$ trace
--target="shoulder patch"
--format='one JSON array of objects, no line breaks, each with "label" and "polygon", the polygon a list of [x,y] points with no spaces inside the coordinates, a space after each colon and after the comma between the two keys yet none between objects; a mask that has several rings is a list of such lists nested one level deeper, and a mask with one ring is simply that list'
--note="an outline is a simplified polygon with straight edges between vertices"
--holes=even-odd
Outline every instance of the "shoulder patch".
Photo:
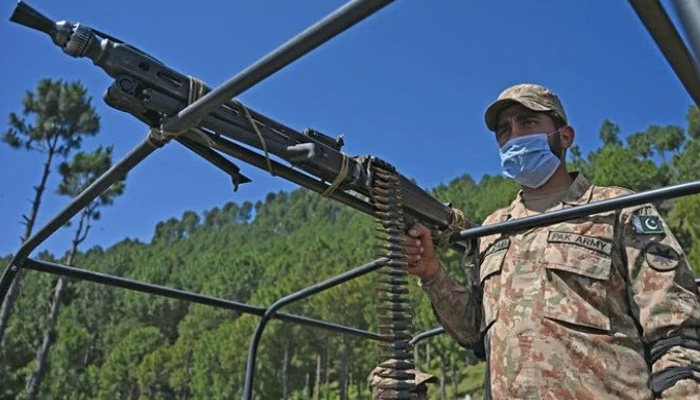
[{"label": "shoulder patch", "polygon": [[644,251],[647,263],[655,270],[663,272],[673,270],[679,263],[680,257],[677,251],[671,247],[653,242],[647,245]]},{"label": "shoulder patch", "polygon": [[632,222],[636,233],[640,234],[653,235],[663,234],[665,233],[662,222],[657,216],[651,216],[633,215]]}]

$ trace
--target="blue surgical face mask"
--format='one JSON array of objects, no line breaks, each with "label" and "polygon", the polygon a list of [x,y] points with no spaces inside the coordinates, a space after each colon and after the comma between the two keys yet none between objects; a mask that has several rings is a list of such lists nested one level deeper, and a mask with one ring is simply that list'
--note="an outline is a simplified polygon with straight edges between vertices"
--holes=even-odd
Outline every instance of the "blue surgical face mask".
[{"label": "blue surgical face mask", "polygon": [[532,134],[524,136],[519,136],[511,139],[503,145],[500,150],[501,163],[504,176],[517,180],[522,185],[532,188],[537,188],[543,185],[554,173],[558,167],[561,161],[551,150],[548,141],[548,137],[558,132],[557,130],[550,135],[544,133]]}]

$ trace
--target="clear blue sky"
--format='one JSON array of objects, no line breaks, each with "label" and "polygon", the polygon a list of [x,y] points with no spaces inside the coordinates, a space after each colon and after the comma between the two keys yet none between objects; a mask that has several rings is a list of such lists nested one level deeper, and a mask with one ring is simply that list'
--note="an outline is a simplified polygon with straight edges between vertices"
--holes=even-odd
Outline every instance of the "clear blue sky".
[{"label": "clear blue sky", "polygon": [[[348,154],[371,154],[384,158],[427,189],[469,172],[474,177],[500,173],[496,144],[483,123],[483,111],[502,89],[514,83],[531,82],[547,85],[560,95],[584,152],[598,147],[597,131],[604,118],[612,118],[626,134],[645,129],[649,124],[685,124],[684,116],[692,101],[626,1],[397,1],[240,96],[249,106],[298,130],[311,126],[333,136],[344,132]],[[183,73],[196,76],[215,87],[343,3],[339,1],[64,1],[34,0],[29,3],[53,19],[85,23],[136,46]],[[155,153],[129,173],[126,193],[105,211],[84,246],[109,246],[126,237],[150,240],[156,223],[189,210],[201,212],[231,201],[259,200],[271,191],[293,190],[295,186],[242,163],[238,163],[253,181],[234,193],[226,176],[174,142]],[[3,39],[3,54],[0,60],[0,117],[6,130],[8,113],[21,111],[21,97],[44,77],[84,82],[102,119],[102,131],[83,148],[114,144],[117,159],[142,140],[147,129],[133,117],[107,107],[100,98],[112,80],[88,60],[66,57],[45,35],[8,22],[14,1],[0,3],[0,35]],[[0,144],[0,254],[8,254],[19,248],[21,214],[29,212],[32,189],[40,177],[42,157]],[[59,179],[55,168],[39,216],[40,226],[69,202],[53,193]],[[68,248],[71,231],[63,229],[41,247],[60,255]]]}]

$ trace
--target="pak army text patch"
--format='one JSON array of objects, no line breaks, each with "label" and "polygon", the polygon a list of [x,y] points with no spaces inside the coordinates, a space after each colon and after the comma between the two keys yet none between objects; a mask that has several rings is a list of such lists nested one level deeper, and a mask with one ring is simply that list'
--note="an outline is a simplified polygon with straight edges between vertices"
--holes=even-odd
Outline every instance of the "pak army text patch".
[{"label": "pak army text patch", "polygon": [[596,251],[609,256],[611,255],[612,243],[608,240],[592,236],[583,235],[569,232],[550,231],[548,237],[548,242],[572,244]]}]

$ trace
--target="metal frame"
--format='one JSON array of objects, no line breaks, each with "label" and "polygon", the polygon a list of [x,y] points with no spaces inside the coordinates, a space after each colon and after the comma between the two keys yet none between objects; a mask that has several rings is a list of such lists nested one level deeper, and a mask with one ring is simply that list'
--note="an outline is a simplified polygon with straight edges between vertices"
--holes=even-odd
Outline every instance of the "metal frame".
[{"label": "metal frame", "polygon": [[[282,307],[366,274],[383,266],[387,259],[380,258],[282,298],[265,308],[147,283],[73,267],[29,258],[30,254],[51,235],[102,193],[148,156],[157,148],[146,138],[99,178],[21,246],[0,278],[0,302],[4,301],[10,286],[22,268],[85,280],[96,283],[253,314],[261,317],[251,342],[248,355],[243,399],[251,399],[258,343],[267,324],[272,318],[381,342],[387,340],[377,333],[297,315],[279,312]],[[161,127],[165,132],[180,132],[190,128],[201,118],[231,99],[385,6],[394,0],[352,0],[298,35],[163,123]],[[691,0],[674,0],[683,23],[690,32],[695,50],[695,57],[687,48],[659,2],[643,0],[629,0],[631,4],[696,104],[700,104],[700,70],[696,62],[700,35],[700,6],[689,5]],[[572,208],[492,225],[464,230],[455,235],[454,239],[465,239],[547,225],[588,215],[675,197],[700,193],[700,181],[694,181]],[[262,157],[243,148],[226,150],[239,153],[235,156],[255,165],[264,163]],[[410,343],[414,345],[423,340],[443,333],[443,328],[435,328],[415,335]],[[335,198],[346,204],[351,199]],[[282,176],[293,181],[298,176]]]},{"label": "metal frame", "polygon": [[[274,313],[270,315],[268,309],[234,301],[194,293],[186,291],[115,276],[59,264],[28,258],[23,268],[87,281],[175,299],[227,309],[263,317],[272,318],[318,328],[334,332],[347,334],[377,341],[384,341],[380,335],[350,327],[292,314],[282,313]],[[380,260],[375,260],[370,267],[363,266],[371,271],[381,266]]]}]

